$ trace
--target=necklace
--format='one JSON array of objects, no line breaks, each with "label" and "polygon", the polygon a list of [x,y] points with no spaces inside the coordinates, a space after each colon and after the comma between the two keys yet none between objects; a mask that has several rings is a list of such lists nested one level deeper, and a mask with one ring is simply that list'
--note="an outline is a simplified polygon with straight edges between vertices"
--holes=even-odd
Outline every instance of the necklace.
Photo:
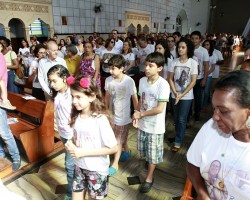
[{"label": "necklace", "polygon": [[[231,166],[227,171],[227,173],[226,170],[225,166],[223,168],[222,166],[222,180],[219,181],[218,186],[222,189],[224,189],[225,185],[224,181],[225,179],[229,174],[233,168],[238,162],[242,156],[243,155],[246,153],[249,148],[250,145],[247,145],[242,151],[236,159]],[[226,145],[225,152],[226,153],[221,153],[221,157],[223,158],[224,164],[225,165],[225,159],[226,155],[228,157],[227,155],[230,155],[228,154],[226,154],[229,142],[229,139],[230,141],[231,137],[229,137]],[[226,172],[225,175],[224,172]]]}]

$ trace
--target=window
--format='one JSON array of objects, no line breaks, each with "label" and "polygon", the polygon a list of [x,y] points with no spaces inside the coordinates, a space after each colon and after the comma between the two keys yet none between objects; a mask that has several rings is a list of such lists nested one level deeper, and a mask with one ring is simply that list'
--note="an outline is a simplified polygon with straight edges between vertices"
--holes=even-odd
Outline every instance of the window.
[{"label": "window", "polygon": [[62,25],[67,25],[67,17],[66,16],[62,16]]}]

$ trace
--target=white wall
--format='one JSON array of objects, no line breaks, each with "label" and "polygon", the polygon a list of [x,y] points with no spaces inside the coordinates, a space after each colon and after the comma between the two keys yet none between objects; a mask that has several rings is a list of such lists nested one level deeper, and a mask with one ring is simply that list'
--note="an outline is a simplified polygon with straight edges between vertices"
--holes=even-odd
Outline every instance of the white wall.
[{"label": "white wall", "polygon": [[[207,29],[209,21],[210,4],[210,0],[201,0],[199,1],[195,0],[191,0],[191,11],[190,24],[191,32],[197,30],[201,32],[203,34],[207,32]],[[198,26],[196,25],[199,22],[202,24]]]},{"label": "white wall", "polygon": [[[187,18],[185,30],[185,35],[190,26],[193,30],[194,25],[193,24],[199,20],[202,24],[200,28],[204,33],[207,19],[207,7],[202,9],[194,9],[193,6],[197,0],[126,0],[52,0],[54,24],[55,33],[67,34],[68,33],[91,33],[95,31],[95,19],[98,15],[98,32],[103,33],[109,33],[114,28],[121,32],[125,33],[125,11],[129,9],[150,13],[151,15],[151,28],[150,32],[154,32],[158,31],[154,28],[154,23],[159,23],[160,27],[159,32],[169,32],[171,33],[175,31],[176,17],[181,10],[185,11]],[[94,5],[102,4],[103,8],[103,12],[95,14],[94,10]],[[68,24],[67,26],[62,26],[61,20],[61,16],[67,16]],[[200,0],[199,6],[207,6],[206,0]],[[118,27],[118,20],[122,20],[122,27]],[[197,18],[190,24],[192,16],[193,17]],[[164,20],[167,16],[171,18],[166,21]],[[164,24],[166,24],[166,29],[164,29]],[[197,15],[196,12],[200,12]]]}]

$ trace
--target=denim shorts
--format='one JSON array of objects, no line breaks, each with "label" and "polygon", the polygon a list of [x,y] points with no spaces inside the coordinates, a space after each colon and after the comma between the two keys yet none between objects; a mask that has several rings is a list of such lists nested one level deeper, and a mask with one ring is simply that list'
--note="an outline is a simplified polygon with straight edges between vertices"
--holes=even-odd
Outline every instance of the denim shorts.
[{"label": "denim shorts", "polygon": [[73,182],[73,189],[72,187],[73,192],[79,192],[88,191],[89,196],[94,199],[103,199],[107,196],[108,190],[108,176],[105,176],[93,171],[91,171],[79,168],[78,166],[75,166],[75,170]]},{"label": "denim shorts", "polygon": [[152,164],[157,164],[163,161],[163,144],[164,134],[153,134],[145,132],[139,129],[138,132],[137,143],[137,147],[139,154],[140,157],[145,157],[148,162]]}]

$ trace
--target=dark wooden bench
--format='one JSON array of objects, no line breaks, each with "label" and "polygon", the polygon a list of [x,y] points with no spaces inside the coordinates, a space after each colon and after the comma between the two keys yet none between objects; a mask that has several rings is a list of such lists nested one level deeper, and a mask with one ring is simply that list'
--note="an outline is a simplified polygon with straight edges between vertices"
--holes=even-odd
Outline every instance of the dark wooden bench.
[{"label": "dark wooden bench", "polygon": [[29,100],[24,99],[22,95],[9,92],[8,97],[12,105],[16,106],[16,111],[12,112],[8,112],[8,118],[17,118],[18,122],[9,125],[12,132],[16,139],[20,140],[23,147],[27,156],[28,162],[35,162],[49,154],[55,149],[54,130],[54,107],[53,102],[46,102],[35,99]]}]

